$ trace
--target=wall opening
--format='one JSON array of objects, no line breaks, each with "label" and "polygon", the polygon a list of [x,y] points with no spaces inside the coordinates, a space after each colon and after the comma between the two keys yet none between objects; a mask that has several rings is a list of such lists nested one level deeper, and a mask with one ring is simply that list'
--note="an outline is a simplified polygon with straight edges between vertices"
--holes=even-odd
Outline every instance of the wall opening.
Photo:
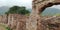
[{"label": "wall opening", "polygon": [[50,7],[48,7],[44,9],[43,10],[41,14],[41,16],[60,16],[60,5],[54,5]]}]

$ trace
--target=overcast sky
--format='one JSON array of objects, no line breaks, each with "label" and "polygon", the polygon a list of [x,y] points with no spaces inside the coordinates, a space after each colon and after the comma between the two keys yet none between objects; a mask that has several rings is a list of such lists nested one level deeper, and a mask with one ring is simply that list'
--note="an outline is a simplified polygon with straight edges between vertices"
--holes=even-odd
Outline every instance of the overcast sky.
[{"label": "overcast sky", "polygon": [[54,5],[50,8],[55,8],[60,9],[60,5]]},{"label": "overcast sky", "polygon": [[[12,6],[16,5],[21,6],[26,6],[27,8],[31,8],[32,6],[32,0],[0,0],[0,6]],[[60,5],[57,6],[55,5],[51,7],[56,8],[60,9]]]},{"label": "overcast sky", "polygon": [[16,5],[21,6],[26,6],[27,8],[31,8],[32,7],[31,3],[32,5],[32,0],[0,0],[0,6],[12,6]]}]

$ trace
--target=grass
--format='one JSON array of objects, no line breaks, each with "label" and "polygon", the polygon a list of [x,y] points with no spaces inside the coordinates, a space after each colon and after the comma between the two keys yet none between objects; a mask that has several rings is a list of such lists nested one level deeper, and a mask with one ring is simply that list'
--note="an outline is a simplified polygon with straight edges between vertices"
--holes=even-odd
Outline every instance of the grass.
[{"label": "grass", "polygon": [[0,30],[12,30],[10,28],[3,24],[0,24]]}]

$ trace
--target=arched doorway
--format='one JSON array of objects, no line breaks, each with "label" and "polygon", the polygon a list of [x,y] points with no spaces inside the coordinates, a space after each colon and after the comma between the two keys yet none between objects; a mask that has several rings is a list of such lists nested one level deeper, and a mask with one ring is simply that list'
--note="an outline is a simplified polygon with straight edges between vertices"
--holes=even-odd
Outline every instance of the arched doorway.
[{"label": "arched doorway", "polygon": [[[29,17],[28,25],[27,26],[28,28],[27,28],[28,30],[43,30],[43,27],[42,27],[43,26],[42,23],[40,23],[41,22],[41,19],[39,19],[40,16],[38,15],[41,14],[44,11],[44,9],[46,9],[47,7],[51,7],[51,6],[60,4],[60,0],[55,0],[53,1],[51,0],[51,3],[50,0],[42,0],[42,1],[39,1],[39,0],[34,0],[32,4],[33,4],[33,7],[32,8],[34,9],[32,10],[31,16]],[[45,29],[44,30],[47,30],[44,26]],[[42,25],[42,26],[41,25]]]},{"label": "arched doorway", "polygon": [[40,8],[37,10],[41,13],[47,8],[52,6],[55,5],[59,5],[60,3],[47,3],[46,5],[42,5],[44,6]]},{"label": "arched doorway", "polygon": [[[37,28],[38,30],[60,30],[60,27],[59,24],[56,24],[55,21],[58,21],[58,20],[54,20],[56,18],[50,19],[45,21],[45,19],[43,19],[43,21],[41,22],[41,20],[40,21],[38,20],[38,27]],[[54,5],[45,8],[46,9],[46,8],[51,8],[51,7],[54,6]],[[55,5],[55,6],[58,6],[59,4],[58,5]],[[56,9],[56,11],[59,9]],[[42,24],[39,24],[39,22]],[[41,12],[42,13],[44,10]],[[52,21],[50,22],[50,20]],[[48,23],[47,21],[49,21]],[[53,22],[53,24],[51,22]],[[49,28],[47,26],[49,26]],[[53,10],[52,11],[53,12]],[[54,9],[55,10],[55,9]],[[57,19],[58,19],[58,18]],[[54,20],[54,21],[53,20]],[[55,24],[54,23],[55,23]]]},{"label": "arched doorway", "polygon": [[[39,24],[37,25],[37,30],[60,30],[59,28],[60,28],[60,27],[57,27],[57,28],[55,27],[55,25],[57,26],[60,26],[56,24],[49,24],[50,22],[44,21],[45,19],[42,19],[43,20],[43,22],[41,22],[41,19],[40,20],[39,19],[37,23]],[[59,5],[60,4],[60,2],[55,2],[54,4],[53,2],[49,2],[45,4],[37,4],[38,8],[37,8],[37,11],[39,15],[40,14],[47,8],[53,6],[53,5]],[[48,27],[45,27],[51,25],[51,26],[54,26],[54,28],[53,29],[50,29]],[[40,5],[39,7],[38,5]],[[55,23],[54,21],[53,21]],[[45,23],[47,23],[45,24]],[[48,20],[49,21],[49,20]],[[52,22],[52,21],[51,22]],[[56,28],[56,29],[55,29]]]},{"label": "arched doorway", "polygon": [[44,16],[60,16],[60,5],[54,5],[50,7],[48,7],[39,15]]}]

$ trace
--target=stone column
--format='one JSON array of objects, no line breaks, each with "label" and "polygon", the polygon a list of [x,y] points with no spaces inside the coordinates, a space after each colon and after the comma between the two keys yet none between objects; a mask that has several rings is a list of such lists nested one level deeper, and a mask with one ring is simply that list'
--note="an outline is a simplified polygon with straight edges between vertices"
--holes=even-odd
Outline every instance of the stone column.
[{"label": "stone column", "polygon": [[[38,15],[38,11],[36,5],[35,6],[33,5],[35,8],[32,8],[32,13],[30,14],[29,19],[26,21],[26,30],[37,30],[37,19],[38,19],[39,15]],[[36,9],[35,9],[36,8]]]},{"label": "stone column", "polygon": [[17,25],[16,30],[26,30],[26,26],[25,22],[27,21],[19,21],[21,22],[17,22]]},{"label": "stone column", "polygon": [[8,26],[10,26],[10,15],[8,15]]},{"label": "stone column", "polygon": [[16,30],[21,30],[19,29],[20,25],[20,22],[18,22],[17,25]]}]

